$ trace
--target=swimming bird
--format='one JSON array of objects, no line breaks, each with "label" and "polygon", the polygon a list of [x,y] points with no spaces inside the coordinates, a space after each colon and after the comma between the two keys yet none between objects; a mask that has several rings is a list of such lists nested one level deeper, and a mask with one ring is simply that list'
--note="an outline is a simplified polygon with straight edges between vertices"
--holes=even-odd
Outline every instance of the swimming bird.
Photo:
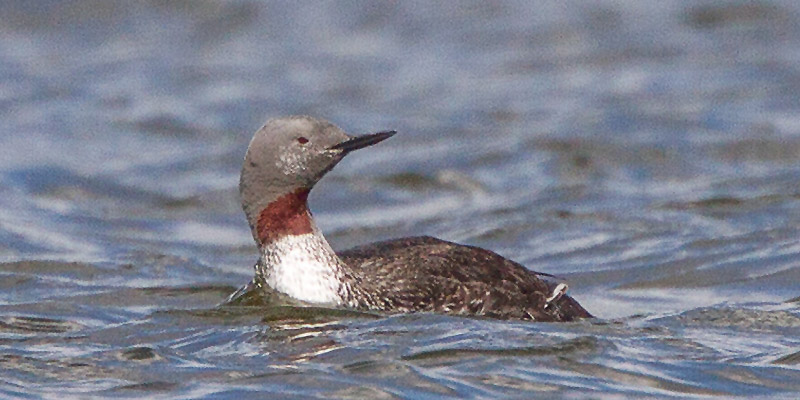
[{"label": "swimming bird", "polygon": [[281,294],[308,304],[392,313],[428,312],[535,321],[568,321],[593,317],[578,302],[566,294],[567,284],[543,279],[552,275],[538,273],[486,249],[454,243],[428,236],[408,237],[367,244],[339,252],[333,250],[314,221],[308,206],[308,195],[317,182],[349,153],[378,143],[393,136],[394,130],[352,137],[330,122],[307,116],[290,116],[270,120],[255,133],[247,149],[239,184],[243,208],[260,254],[255,267],[255,277],[250,283],[232,295],[231,300],[252,291]]}]

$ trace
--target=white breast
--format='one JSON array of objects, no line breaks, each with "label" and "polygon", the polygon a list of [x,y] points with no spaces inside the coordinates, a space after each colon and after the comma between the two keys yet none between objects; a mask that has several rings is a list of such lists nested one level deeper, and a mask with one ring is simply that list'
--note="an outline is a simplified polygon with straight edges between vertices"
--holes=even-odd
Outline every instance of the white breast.
[{"label": "white breast", "polygon": [[342,300],[339,291],[341,285],[339,261],[332,249],[324,239],[311,233],[299,235],[291,235],[285,236],[265,246],[263,250],[266,269],[265,273],[266,283],[274,289],[302,301],[313,303],[341,304]]}]

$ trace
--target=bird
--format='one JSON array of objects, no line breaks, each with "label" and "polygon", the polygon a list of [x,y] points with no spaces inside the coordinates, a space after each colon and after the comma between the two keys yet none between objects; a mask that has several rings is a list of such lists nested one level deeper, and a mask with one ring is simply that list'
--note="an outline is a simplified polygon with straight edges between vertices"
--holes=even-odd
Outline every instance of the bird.
[{"label": "bird", "polygon": [[254,135],[247,149],[241,172],[239,186],[243,209],[259,252],[254,279],[228,297],[231,303],[250,294],[284,297],[308,305],[393,314],[423,312],[513,320],[548,322],[574,321],[594,317],[567,293],[567,284],[551,275],[533,271],[490,250],[456,243],[428,236],[405,237],[366,244],[338,252],[334,251],[315,222],[308,206],[309,193],[322,177],[353,151],[377,144],[395,135],[395,130],[356,136],[350,135],[326,120],[300,115],[269,119]]}]

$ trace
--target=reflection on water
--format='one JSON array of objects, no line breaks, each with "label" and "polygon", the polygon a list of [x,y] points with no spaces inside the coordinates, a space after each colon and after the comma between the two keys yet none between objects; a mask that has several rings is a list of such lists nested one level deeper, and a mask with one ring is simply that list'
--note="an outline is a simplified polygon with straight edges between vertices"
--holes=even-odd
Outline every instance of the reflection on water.
[{"label": "reflection on water", "polygon": [[[316,3],[300,4],[229,2],[11,2],[0,8],[0,335],[0,397],[263,397],[268,393],[297,398],[582,397],[791,396],[799,390],[800,278],[800,148],[798,120],[800,9],[793,1],[738,2],[636,2],[470,3]],[[346,159],[311,193],[311,207],[335,248],[343,248],[382,238],[426,234],[489,248],[536,269],[567,278],[571,293],[600,319],[567,324],[537,324],[435,315],[384,315],[304,307],[277,299],[250,298],[218,307],[228,295],[251,278],[255,252],[237,197],[238,172],[248,140],[267,117],[305,113],[332,120],[355,134],[393,128],[400,132],[391,143]]]}]

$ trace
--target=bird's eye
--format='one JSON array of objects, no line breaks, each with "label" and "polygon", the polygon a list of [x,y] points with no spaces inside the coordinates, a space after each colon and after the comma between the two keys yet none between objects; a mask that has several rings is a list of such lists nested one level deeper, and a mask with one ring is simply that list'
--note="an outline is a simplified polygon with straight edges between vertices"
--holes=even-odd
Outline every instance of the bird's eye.
[{"label": "bird's eye", "polygon": [[297,142],[301,144],[305,144],[308,143],[309,140],[307,138],[303,137],[298,137],[297,140]]}]

